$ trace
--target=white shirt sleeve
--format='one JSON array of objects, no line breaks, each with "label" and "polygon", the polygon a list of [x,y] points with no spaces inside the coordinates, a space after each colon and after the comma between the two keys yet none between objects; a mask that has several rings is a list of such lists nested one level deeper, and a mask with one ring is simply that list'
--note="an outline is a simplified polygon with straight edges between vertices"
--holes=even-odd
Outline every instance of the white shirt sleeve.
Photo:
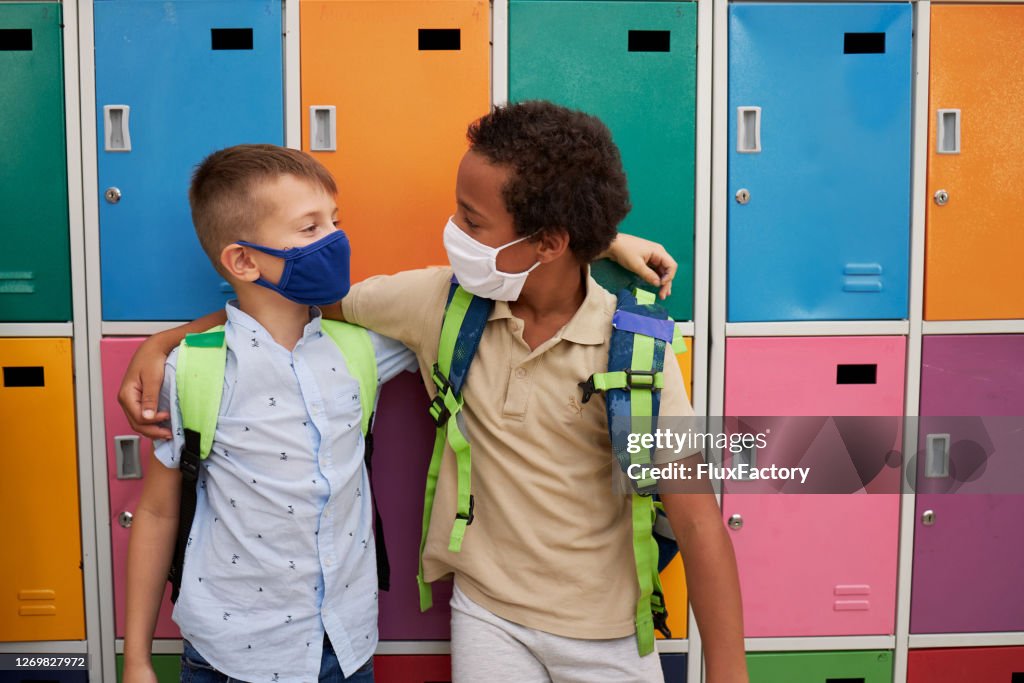
[{"label": "white shirt sleeve", "polygon": [[415,372],[418,368],[418,363],[415,355],[410,349],[400,342],[368,330],[374,349],[378,372],[378,380],[382,385],[403,371]]},{"label": "white shirt sleeve", "polygon": [[165,361],[164,378],[161,388],[158,405],[159,411],[166,411],[170,413],[170,420],[163,425],[171,430],[173,436],[171,440],[154,440],[154,455],[165,466],[171,469],[178,469],[180,465],[179,457],[184,441],[180,408],[178,402],[176,384],[176,363],[178,352],[176,347]]}]

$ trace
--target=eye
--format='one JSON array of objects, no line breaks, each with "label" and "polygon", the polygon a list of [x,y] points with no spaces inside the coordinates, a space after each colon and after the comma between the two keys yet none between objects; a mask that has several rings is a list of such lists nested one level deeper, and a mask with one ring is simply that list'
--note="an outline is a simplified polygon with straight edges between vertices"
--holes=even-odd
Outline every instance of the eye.
[{"label": "eye", "polygon": [[301,232],[307,233],[311,233],[316,231],[317,227],[314,223],[303,228],[302,228]]},{"label": "eye", "polygon": [[472,221],[467,217],[464,219],[467,227],[471,229],[475,229],[480,226]]},{"label": "eye", "polygon": [[340,224],[340,220],[339,220],[336,219],[332,221],[332,224],[336,229],[339,228]]}]

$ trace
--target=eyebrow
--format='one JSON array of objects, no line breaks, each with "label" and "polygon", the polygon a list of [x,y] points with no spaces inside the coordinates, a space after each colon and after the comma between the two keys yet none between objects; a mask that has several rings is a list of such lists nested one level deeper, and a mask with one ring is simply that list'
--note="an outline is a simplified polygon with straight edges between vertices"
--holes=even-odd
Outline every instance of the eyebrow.
[{"label": "eyebrow", "polygon": [[482,214],[466,202],[462,200],[457,200],[457,204],[469,212],[477,215],[482,217]]}]

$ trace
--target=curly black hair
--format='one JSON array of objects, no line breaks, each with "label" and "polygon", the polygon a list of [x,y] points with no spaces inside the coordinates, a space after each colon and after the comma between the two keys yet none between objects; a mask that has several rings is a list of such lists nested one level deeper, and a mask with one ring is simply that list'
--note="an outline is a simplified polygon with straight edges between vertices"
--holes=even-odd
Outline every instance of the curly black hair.
[{"label": "curly black hair", "polygon": [[597,117],[548,102],[537,100],[500,106],[470,125],[467,134],[471,150],[482,155],[492,163],[510,166],[512,173],[502,193],[518,236],[534,236],[550,230],[566,230],[570,238],[569,248],[580,262],[589,263],[608,247],[616,235],[618,225],[631,209],[626,179],[619,152],[606,125]]}]

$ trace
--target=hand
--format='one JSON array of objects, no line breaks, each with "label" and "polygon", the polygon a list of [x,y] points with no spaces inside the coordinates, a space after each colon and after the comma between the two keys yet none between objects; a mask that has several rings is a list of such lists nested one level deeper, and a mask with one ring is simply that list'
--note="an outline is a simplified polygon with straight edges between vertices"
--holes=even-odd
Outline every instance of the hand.
[{"label": "hand", "polygon": [[172,439],[171,431],[161,425],[170,418],[168,412],[157,412],[159,395],[164,376],[164,366],[167,355],[161,347],[152,338],[142,344],[133,357],[124,376],[118,395],[118,400],[133,430],[146,437],[153,439]]},{"label": "hand", "polygon": [[661,244],[620,232],[604,255],[628,270],[638,275],[646,282],[659,288],[658,298],[665,299],[671,294],[671,284],[679,265]]},{"label": "hand", "polygon": [[125,660],[122,683],[159,683],[150,660],[146,659],[145,660],[135,661]]}]

